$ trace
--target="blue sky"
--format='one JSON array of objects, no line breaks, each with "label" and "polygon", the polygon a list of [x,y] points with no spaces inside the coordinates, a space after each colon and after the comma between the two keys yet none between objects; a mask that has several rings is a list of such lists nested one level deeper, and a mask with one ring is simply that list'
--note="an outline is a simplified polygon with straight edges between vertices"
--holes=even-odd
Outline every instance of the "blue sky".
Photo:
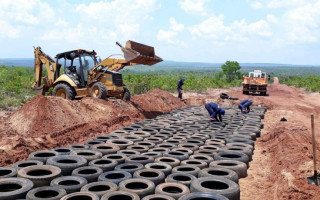
[{"label": "blue sky", "polygon": [[121,53],[120,49],[115,45],[116,40],[124,44],[128,39],[154,46],[157,54],[166,60],[197,62],[212,62],[216,63],[234,60],[239,62],[260,63],[278,63],[319,65],[320,45],[320,0],[176,0],[111,0],[103,1],[71,0],[67,1],[63,0],[0,0],[0,52],[0,58],[33,58],[33,46],[41,46],[44,51],[53,57],[58,53],[73,49],[94,49],[103,58],[115,53]]}]

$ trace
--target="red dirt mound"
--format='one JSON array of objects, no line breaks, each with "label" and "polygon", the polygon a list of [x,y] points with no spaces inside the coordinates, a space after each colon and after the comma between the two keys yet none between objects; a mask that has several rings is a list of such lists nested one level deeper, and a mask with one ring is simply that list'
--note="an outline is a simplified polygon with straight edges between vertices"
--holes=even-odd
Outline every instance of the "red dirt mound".
[{"label": "red dirt mound", "polygon": [[146,94],[132,97],[132,102],[127,102],[120,100],[104,100],[89,98],[72,101],[54,97],[37,96],[24,105],[21,109],[15,112],[10,116],[0,121],[0,166],[9,165],[19,160],[26,159],[29,153],[33,151],[52,148],[60,146],[67,146],[76,143],[82,143],[91,139],[92,137],[105,134],[123,126],[127,126],[134,122],[153,117],[185,106],[179,99],[164,91],[156,89]]}]

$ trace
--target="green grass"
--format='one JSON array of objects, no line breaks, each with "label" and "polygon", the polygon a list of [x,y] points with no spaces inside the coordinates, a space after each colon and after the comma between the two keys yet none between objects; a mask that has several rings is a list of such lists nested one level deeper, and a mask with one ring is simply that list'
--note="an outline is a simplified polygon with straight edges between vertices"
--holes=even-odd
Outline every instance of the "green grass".
[{"label": "green grass", "polygon": [[17,67],[12,67],[0,65],[0,109],[6,109],[10,107],[19,107],[37,94],[37,92],[31,89],[31,85],[33,81],[33,68]]}]

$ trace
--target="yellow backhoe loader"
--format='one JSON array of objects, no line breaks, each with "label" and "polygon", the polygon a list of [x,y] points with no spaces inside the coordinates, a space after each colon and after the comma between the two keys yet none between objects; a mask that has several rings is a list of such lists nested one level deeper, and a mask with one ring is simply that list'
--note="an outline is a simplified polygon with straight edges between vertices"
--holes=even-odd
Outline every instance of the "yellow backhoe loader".
[{"label": "yellow backhoe loader", "polygon": [[[43,95],[51,89],[49,88],[53,88],[52,95],[68,99],[74,99],[89,96],[102,99],[109,97],[115,97],[130,101],[130,93],[123,83],[122,75],[118,71],[122,69],[126,66],[141,64],[146,65],[152,65],[162,61],[160,57],[156,56],[153,47],[128,40],[125,47],[124,47],[117,42],[116,44],[120,47],[124,55],[124,59],[113,58],[114,54],[101,61],[97,56],[96,52],[81,49],[69,51],[57,54],[54,60],[43,52],[40,47],[34,49],[35,60],[34,73],[34,83],[32,84],[32,88],[37,89],[42,89],[42,93]],[[42,74],[43,64],[46,68],[48,75],[42,78]],[[41,79],[43,79],[43,84],[41,83]]]}]

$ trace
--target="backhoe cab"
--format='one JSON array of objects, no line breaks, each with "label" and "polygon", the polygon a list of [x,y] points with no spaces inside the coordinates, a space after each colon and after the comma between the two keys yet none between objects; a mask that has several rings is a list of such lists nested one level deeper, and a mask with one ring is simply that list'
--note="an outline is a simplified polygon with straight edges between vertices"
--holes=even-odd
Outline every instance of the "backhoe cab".
[{"label": "backhoe cab", "polygon": [[[122,76],[118,71],[129,65],[138,65],[136,64],[152,65],[162,61],[160,57],[156,56],[152,47],[132,41],[128,41],[125,48],[118,43],[117,42],[124,54],[124,59],[118,59],[109,57],[99,62],[95,51],[89,51],[80,49],[57,54],[54,60],[44,53],[42,51],[40,47],[35,48],[35,80],[32,87],[36,89],[42,89],[42,93],[45,94],[50,88],[54,88],[52,94],[67,99],[71,99],[80,98],[88,96],[104,99],[108,97],[115,97],[130,100],[130,93],[123,83]],[[46,68],[48,73],[47,77],[43,77],[44,85],[41,84],[42,72],[42,68],[43,64]]]}]

